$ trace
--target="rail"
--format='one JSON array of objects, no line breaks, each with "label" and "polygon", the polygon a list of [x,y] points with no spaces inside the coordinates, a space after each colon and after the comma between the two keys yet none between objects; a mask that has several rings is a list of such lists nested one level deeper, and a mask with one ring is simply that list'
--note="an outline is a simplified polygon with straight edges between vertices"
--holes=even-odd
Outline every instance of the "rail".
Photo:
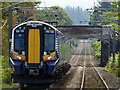
[{"label": "rail", "polygon": [[[80,90],[83,90],[85,86],[85,78],[86,64],[86,45],[85,47],[85,53],[84,64],[82,78],[82,82],[80,88]],[[107,84],[97,69],[92,61],[90,61],[91,64],[93,68],[97,74],[97,75],[103,84],[106,89],[109,90],[110,90]],[[92,60],[91,57],[92,59],[91,54],[91,50],[89,49],[90,60]]]}]

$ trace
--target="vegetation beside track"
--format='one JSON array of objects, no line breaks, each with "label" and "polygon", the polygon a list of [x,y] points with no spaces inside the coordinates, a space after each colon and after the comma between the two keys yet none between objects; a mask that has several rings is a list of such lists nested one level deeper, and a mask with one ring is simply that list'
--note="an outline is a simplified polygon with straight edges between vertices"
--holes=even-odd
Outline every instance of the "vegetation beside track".
[{"label": "vegetation beside track", "polygon": [[93,42],[92,41],[93,53],[97,61],[98,59],[99,63],[101,59],[101,41],[97,39]]},{"label": "vegetation beside track", "polygon": [[[110,56],[108,61],[105,67],[105,69],[119,78],[120,78],[120,74],[119,61],[119,53],[116,53],[115,56],[115,60],[113,60],[113,56],[111,53],[111,56]],[[97,61],[98,59],[99,64],[101,61],[100,62],[101,58],[101,41],[97,39],[93,42],[92,41],[93,53],[95,57]]]},{"label": "vegetation beside track", "polygon": [[111,55],[110,59],[109,57],[109,62],[107,64],[105,68],[111,73],[118,77],[119,78],[120,78],[120,74],[119,61],[119,53],[116,53],[115,56],[115,60],[113,60],[113,55]]},{"label": "vegetation beside track", "polygon": [[[71,41],[66,41],[68,42],[61,40],[59,42],[59,48],[60,58],[63,60],[68,59],[68,61],[71,57],[71,53],[75,46],[76,47],[78,45],[78,41],[76,40],[69,42]],[[65,44],[65,42],[66,42],[66,43]]]},{"label": "vegetation beside track", "polygon": [[2,62],[1,64],[2,60],[1,62],[1,55],[0,58],[0,90],[2,86]]},{"label": "vegetation beside track", "polygon": [[[118,40],[120,44],[120,40],[119,35],[120,37],[119,33],[120,34],[119,30],[120,32],[119,28],[120,22],[118,21],[116,21],[120,18],[120,14],[119,11],[114,11],[115,9],[119,9],[120,7],[120,2],[116,2],[118,1],[114,2],[110,3],[112,2],[99,2],[100,6],[96,7],[95,5],[94,10],[95,8],[96,10],[96,12],[95,10],[92,16],[91,14],[90,20],[93,21],[97,20],[100,21],[102,22],[94,22],[89,24],[94,25],[111,25],[111,29],[113,30],[113,29],[117,32],[116,36],[116,40]],[[120,52],[120,48],[117,49],[119,49],[115,54],[115,60],[113,60],[113,56],[112,54],[110,55],[107,63],[105,67],[107,70],[118,77],[120,77],[120,62],[119,64],[120,60],[120,53],[117,52]],[[93,41],[93,51],[96,59],[100,61],[101,56],[100,53],[100,48],[96,48],[101,46],[98,46],[100,42],[95,41],[94,43]],[[109,10],[98,12],[100,11],[96,9],[98,9],[100,9],[100,8],[108,9],[112,9],[109,11]],[[97,16],[97,19],[96,18]]]},{"label": "vegetation beside track", "polygon": [[1,64],[0,70],[1,68],[0,73],[1,74],[2,74],[1,76],[0,74],[1,78],[0,80],[2,81],[0,81],[2,85],[2,88],[12,88],[15,84],[14,85],[11,79],[11,74],[13,71],[10,66],[9,63],[9,58],[2,56],[0,56],[0,62],[1,60],[0,64]]}]

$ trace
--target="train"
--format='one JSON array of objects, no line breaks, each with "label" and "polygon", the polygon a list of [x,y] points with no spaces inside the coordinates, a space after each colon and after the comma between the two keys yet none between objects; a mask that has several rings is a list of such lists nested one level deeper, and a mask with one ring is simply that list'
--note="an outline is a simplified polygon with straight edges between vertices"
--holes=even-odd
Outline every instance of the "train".
[{"label": "train", "polygon": [[71,44],[70,40],[66,39],[62,32],[53,26],[47,23],[40,21],[28,21],[26,22],[25,22],[15,26],[12,30],[12,39],[10,51],[10,61],[14,69],[14,73],[12,73],[12,78],[15,84],[16,83],[20,83],[20,86],[23,87],[28,84],[39,84],[48,83],[55,82],[53,81],[57,78],[60,78],[61,76],[66,74],[69,70],[71,66],[69,63],[69,61],[71,57]]}]

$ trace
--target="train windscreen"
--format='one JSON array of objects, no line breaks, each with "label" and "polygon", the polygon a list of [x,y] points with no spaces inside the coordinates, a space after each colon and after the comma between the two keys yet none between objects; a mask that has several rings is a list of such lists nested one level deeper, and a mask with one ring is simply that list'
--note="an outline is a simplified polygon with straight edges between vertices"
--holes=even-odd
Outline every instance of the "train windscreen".
[{"label": "train windscreen", "polygon": [[14,44],[15,48],[14,46],[15,51],[18,51],[25,50],[24,43],[24,33],[15,33],[15,46]]},{"label": "train windscreen", "polygon": [[47,51],[54,51],[55,49],[55,32],[54,31],[50,33],[50,31],[48,34],[46,30],[45,37],[45,43],[44,50]]}]

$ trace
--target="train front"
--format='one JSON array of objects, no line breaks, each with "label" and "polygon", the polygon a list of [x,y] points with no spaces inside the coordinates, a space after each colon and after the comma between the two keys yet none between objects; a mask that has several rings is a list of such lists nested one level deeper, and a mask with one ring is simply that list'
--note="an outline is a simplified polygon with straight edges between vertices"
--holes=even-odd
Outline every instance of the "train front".
[{"label": "train front", "polygon": [[47,78],[42,78],[46,76],[50,78],[50,76],[52,76],[55,65],[58,63],[59,59],[57,47],[56,42],[57,44],[56,37],[56,32],[55,28],[48,24],[43,22],[37,21],[28,21],[30,22],[26,22],[19,25],[14,28],[13,27],[12,36],[12,40],[11,51],[10,60],[13,66],[14,66],[15,72],[12,76],[14,80],[14,82],[25,83],[42,83],[46,81],[47,82]]}]

